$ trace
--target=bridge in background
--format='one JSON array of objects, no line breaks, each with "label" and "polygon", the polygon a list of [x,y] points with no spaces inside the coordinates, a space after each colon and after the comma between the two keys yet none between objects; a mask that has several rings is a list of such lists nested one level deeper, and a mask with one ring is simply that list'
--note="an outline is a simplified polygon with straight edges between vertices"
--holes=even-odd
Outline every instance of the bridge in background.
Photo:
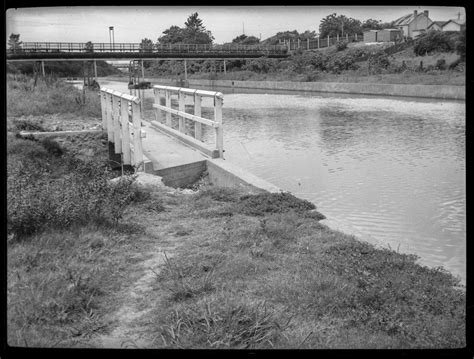
[{"label": "bridge in background", "polygon": [[159,59],[232,59],[267,57],[272,58],[284,58],[289,56],[288,47],[284,45],[275,45],[271,46],[230,44],[222,45],[196,44],[181,44],[157,45],[152,48],[143,48],[140,43],[72,43],[50,42],[23,42],[21,47],[7,50],[7,61],[38,61],[79,60],[109,60],[132,59],[148,60]]}]

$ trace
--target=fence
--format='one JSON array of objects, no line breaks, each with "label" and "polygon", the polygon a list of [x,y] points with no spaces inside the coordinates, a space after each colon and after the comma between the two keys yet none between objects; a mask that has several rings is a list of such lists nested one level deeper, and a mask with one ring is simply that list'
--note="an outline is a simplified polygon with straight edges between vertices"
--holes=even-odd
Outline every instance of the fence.
[{"label": "fence", "polygon": [[[218,157],[223,158],[223,135],[222,116],[223,94],[219,92],[206,91],[194,89],[155,85],[153,88],[155,99],[153,106],[156,110],[156,123],[161,126],[162,112],[165,111],[165,122],[166,126],[172,129],[172,114],[178,115],[178,133],[186,136],[185,129],[185,119],[194,121],[194,139],[197,141],[202,141],[202,124],[209,126],[215,129],[216,137],[216,150],[205,151],[213,158]],[[201,117],[201,103],[203,97],[214,98],[214,120]],[[193,100],[194,110],[194,114],[186,113],[185,104],[186,97],[191,97]],[[172,96],[177,96],[178,104],[178,109],[173,109],[171,104],[172,102]]]},{"label": "fence", "polygon": [[317,49],[331,46],[336,44],[337,42],[342,41],[354,42],[363,41],[363,34],[358,34],[350,35],[346,34],[346,36],[329,37],[302,40],[298,39],[292,40],[281,40],[279,44],[286,46],[289,51],[302,50],[306,50]]},{"label": "fence", "polygon": [[145,137],[145,133],[141,128],[141,120],[142,116],[140,104],[140,100],[138,97],[125,94],[106,88],[101,88],[99,94],[101,100],[102,120],[102,128],[107,131],[108,137],[108,141],[114,143],[115,154],[122,154],[122,164],[135,166],[140,170],[144,170],[143,160],[142,137]]}]

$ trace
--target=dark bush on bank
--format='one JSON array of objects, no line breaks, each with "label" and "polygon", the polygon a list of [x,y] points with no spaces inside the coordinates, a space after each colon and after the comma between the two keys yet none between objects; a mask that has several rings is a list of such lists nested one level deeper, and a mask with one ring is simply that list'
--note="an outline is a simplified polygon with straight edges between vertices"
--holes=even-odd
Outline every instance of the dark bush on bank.
[{"label": "dark bush on bank", "polygon": [[[19,237],[27,236],[47,228],[66,228],[73,225],[89,223],[107,223],[116,224],[122,216],[126,207],[137,195],[136,191],[131,185],[133,181],[133,176],[125,177],[113,185],[109,181],[111,176],[106,163],[91,160],[87,162],[78,159],[64,152],[60,146],[52,145],[50,141],[32,141],[16,138],[9,143],[9,152],[7,186],[7,228],[9,233]],[[28,149],[22,153],[21,149]]]}]

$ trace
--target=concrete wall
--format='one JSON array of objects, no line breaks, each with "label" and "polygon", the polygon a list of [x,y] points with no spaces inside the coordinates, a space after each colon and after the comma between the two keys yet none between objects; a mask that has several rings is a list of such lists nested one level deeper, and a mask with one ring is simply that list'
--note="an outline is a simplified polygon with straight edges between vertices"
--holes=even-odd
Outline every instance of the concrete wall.
[{"label": "concrete wall", "polygon": [[280,81],[243,81],[221,80],[197,80],[189,79],[189,87],[202,86],[209,87],[216,86],[242,88],[265,89],[295,91],[325,92],[332,93],[360,94],[384,96],[399,96],[446,99],[465,100],[465,86],[431,85],[382,84],[378,83],[347,83],[325,82],[302,82]]}]

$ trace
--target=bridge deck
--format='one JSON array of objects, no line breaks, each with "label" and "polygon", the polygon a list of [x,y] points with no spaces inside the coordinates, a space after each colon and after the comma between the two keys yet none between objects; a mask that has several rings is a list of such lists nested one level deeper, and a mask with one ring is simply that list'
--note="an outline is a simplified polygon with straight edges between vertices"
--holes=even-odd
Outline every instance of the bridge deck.
[{"label": "bridge deck", "polygon": [[143,153],[152,162],[153,168],[153,173],[162,177],[165,184],[174,187],[179,187],[193,182],[197,180],[206,168],[206,160],[209,158],[200,152],[161,132],[155,128],[147,121],[142,121],[143,127],[146,133],[146,137],[142,139]]}]

